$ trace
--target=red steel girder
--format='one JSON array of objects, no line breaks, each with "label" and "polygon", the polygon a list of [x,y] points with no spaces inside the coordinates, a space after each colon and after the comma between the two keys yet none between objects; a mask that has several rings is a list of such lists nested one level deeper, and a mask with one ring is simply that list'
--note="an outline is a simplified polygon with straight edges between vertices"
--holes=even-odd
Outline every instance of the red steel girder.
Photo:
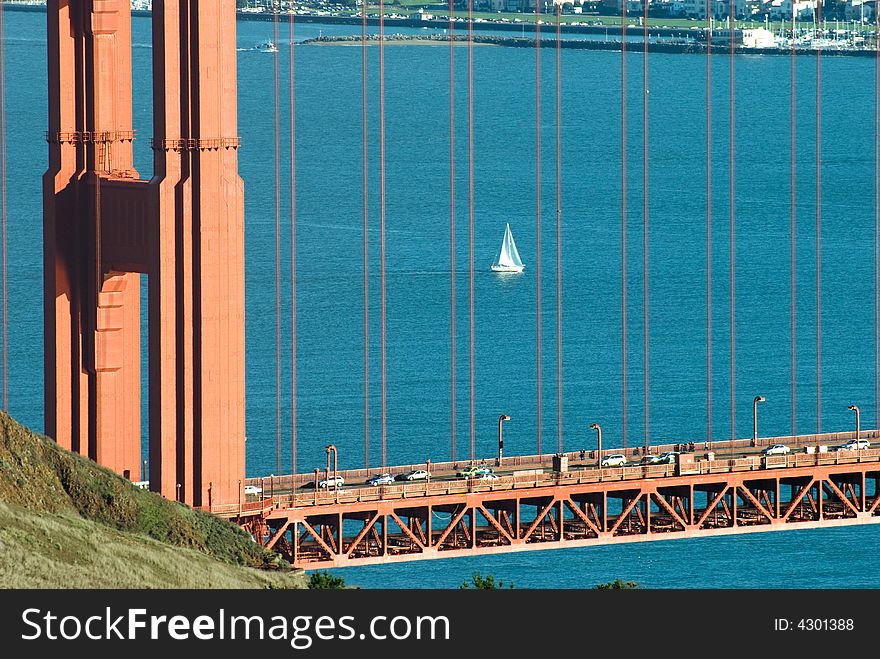
[{"label": "red steel girder", "polygon": [[765,516],[771,524],[774,520],[773,515],[764,506],[751,492],[746,486],[736,486],[735,490],[737,490],[747,499],[752,503],[759,512]]}]

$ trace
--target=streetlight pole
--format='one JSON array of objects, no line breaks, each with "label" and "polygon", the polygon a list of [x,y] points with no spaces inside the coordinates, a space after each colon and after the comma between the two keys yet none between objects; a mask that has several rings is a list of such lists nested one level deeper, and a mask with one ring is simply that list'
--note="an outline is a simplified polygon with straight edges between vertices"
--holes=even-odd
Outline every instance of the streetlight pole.
[{"label": "streetlight pole", "polygon": [[327,463],[328,477],[329,479],[330,463],[330,453],[333,452],[333,488],[338,502],[338,452],[336,447],[333,443],[326,446],[327,456]]},{"label": "streetlight pole", "polygon": [[764,396],[759,395],[754,397],[753,402],[753,430],[752,447],[757,446],[758,438],[758,432],[757,409],[758,403],[764,403],[766,400]]},{"label": "streetlight pole", "polygon": [[856,422],[856,440],[857,454],[859,461],[861,454],[861,447],[859,442],[860,438],[860,408],[856,405],[849,405],[848,410],[855,412]]},{"label": "streetlight pole", "polygon": [[847,409],[851,411],[855,412],[856,424],[856,436],[855,438],[857,442],[860,438],[860,408],[855,405],[849,405]]},{"label": "streetlight pole", "polygon": [[497,466],[501,467],[502,463],[503,453],[503,423],[510,420],[510,416],[506,414],[500,414],[498,422],[498,453]]},{"label": "streetlight pole", "polygon": [[600,424],[592,423],[590,428],[597,431],[598,443],[598,464],[601,469],[602,455],[602,430]]}]

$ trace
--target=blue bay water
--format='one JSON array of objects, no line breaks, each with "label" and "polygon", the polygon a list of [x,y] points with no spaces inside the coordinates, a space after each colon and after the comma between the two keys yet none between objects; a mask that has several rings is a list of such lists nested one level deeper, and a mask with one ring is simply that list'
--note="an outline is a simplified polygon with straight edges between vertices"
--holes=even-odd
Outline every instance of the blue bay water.
[{"label": "blue bay water", "polygon": [[[326,442],[337,444],[342,468],[364,463],[361,154],[361,49],[356,46],[296,46],[297,378],[298,470],[321,466]],[[397,45],[386,47],[387,248],[387,451],[393,464],[450,457],[450,331],[448,47]],[[536,447],[536,334],[535,78],[534,50],[478,47],[474,49],[476,454],[493,455],[497,414],[513,416],[505,428],[506,454],[533,453]],[[602,422],[608,446],[621,441],[620,53],[563,50],[563,448],[571,451],[596,445],[589,423]],[[649,228],[650,440],[655,443],[702,438],[706,435],[705,186],[705,57],[653,54],[649,66]],[[367,587],[456,587],[477,568],[524,587],[583,587],[620,577],[652,587],[877,587],[880,582],[865,549],[880,539],[876,525],[550,551],[343,570],[348,581]],[[789,293],[789,57],[740,55],[735,61],[736,379],[736,435],[751,433],[751,397],[762,393],[761,434],[790,432]],[[874,229],[873,60],[825,57],[822,66],[822,429],[851,429],[850,402],[862,405],[864,426],[874,426],[873,233]],[[10,412],[34,429],[42,429],[41,176],[46,166],[45,14],[7,12],[6,30],[9,181]],[[240,170],[246,186],[248,475],[275,473],[275,210],[273,57],[251,49],[273,35],[271,23],[238,22]],[[798,431],[816,429],[815,344],[815,60],[797,59]],[[713,426],[715,439],[730,437],[729,270],[729,59],[713,59]],[[644,439],[642,287],[642,55],[628,59],[629,442]],[[543,447],[556,451],[555,53],[542,52],[542,217]],[[469,455],[468,306],[467,50],[458,46],[456,54],[456,116],[457,454]],[[369,47],[370,464],[380,462],[378,49]],[[143,178],[152,172],[149,18],[134,19],[136,165]],[[290,364],[289,118],[284,103],[281,116],[284,364]],[[517,277],[499,277],[487,271],[509,221],[527,270]],[[290,368],[283,372],[285,471],[289,469]],[[298,24],[296,40],[358,28]],[[288,28],[281,26],[281,97],[287,99]]]}]

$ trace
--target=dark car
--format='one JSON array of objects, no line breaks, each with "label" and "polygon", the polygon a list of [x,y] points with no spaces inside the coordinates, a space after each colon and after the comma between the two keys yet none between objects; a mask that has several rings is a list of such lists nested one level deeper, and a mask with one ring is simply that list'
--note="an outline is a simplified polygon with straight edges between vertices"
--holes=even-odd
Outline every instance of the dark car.
[{"label": "dark car", "polygon": [[374,487],[393,483],[395,479],[391,474],[387,473],[375,475],[366,481],[367,484]]}]

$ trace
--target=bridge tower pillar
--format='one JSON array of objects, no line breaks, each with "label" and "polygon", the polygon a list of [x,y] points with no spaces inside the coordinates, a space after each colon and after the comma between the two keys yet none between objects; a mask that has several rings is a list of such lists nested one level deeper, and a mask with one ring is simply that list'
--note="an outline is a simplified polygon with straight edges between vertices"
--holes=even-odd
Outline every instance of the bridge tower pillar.
[{"label": "bridge tower pillar", "polygon": [[[44,177],[44,266],[45,432],[60,444],[134,479],[149,478],[151,489],[196,506],[237,501],[244,473],[244,266],[243,185],[237,170],[235,0],[153,0],[154,173],[151,180],[141,180],[133,167],[131,21],[129,0],[49,0],[47,10],[49,94],[49,167]],[[149,475],[141,474],[140,274],[147,275],[149,352]]]}]

